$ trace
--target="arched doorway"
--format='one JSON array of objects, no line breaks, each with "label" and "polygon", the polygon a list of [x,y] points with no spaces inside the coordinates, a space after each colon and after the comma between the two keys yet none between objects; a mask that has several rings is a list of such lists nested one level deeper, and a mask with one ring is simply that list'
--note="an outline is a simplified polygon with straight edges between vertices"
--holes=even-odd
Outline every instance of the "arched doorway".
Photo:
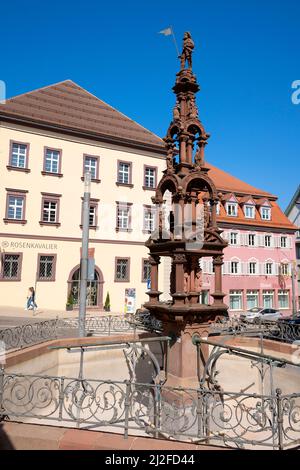
[{"label": "arched doorway", "polygon": [[[86,305],[90,308],[96,308],[103,309],[103,286],[104,280],[102,272],[99,267],[95,266],[94,275],[94,279],[87,282],[87,300]],[[79,306],[80,290],[80,265],[75,266],[70,273],[68,280],[68,298],[71,293],[72,295],[75,308]]]}]

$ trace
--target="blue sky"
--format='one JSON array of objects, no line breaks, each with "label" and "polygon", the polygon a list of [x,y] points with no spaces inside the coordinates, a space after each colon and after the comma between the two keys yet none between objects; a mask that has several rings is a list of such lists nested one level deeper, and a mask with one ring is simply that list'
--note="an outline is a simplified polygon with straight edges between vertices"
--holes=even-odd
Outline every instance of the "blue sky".
[{"label": "blue sky", "polygon": [[299,139],[300,117],[300,105],[293,105],[291,99],[291,85],[294,80],[300,80],[300,2],[296,0],[218,0],[213,1],[191,0],[187,2],[176,0],[140,0],[116,1],[87,0],[83,1],[55,0],[42,2],[33,0],[1,3],[0,39],[1,45],[0,79],[6,82],[8,97],[69,78],[159,135],[164,136],[170,120],[174,97],[171,90],[178,67],[175,48],[171,38],[157,33],[172,24],[180,47],[184,30],[191,31],[195,42],[194,69],[201,87],[198,97],[200,116],[211,137],[206,150],[206,157],[208,161],[257,187],[278,195],[281,206],[285,208],[300,182],[300,143]]}]

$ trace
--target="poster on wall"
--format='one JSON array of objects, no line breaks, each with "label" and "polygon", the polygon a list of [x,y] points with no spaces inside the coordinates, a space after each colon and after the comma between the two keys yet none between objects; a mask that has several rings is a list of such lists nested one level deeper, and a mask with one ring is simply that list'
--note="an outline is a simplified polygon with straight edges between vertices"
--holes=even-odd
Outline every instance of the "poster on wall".
[{"label": "poster on wall", "polygon": [[135,309],[136,295],[136,289],[134,288],[126,288],[125,291],[125,313],[134,313]]}]

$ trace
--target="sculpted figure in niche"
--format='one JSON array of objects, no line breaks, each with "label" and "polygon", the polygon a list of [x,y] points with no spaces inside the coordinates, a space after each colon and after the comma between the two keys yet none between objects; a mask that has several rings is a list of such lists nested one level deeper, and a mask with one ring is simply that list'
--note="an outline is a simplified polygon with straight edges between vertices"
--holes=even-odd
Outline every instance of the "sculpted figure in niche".
[{"label": "sculpted figure in niche", "polygon": [[202,284],[202,270],[198,267],[195,272],[195,284],[194,282],[195,288],[195,292],[201,292]]}]

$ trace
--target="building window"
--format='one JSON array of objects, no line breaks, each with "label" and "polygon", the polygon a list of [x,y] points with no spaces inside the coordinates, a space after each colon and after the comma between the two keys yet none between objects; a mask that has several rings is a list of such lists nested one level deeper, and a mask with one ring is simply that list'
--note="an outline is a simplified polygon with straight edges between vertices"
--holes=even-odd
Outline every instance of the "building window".
[{"label": "building window", "polygon": [[251,246],[255,246],[255,234],[248,234],[248,245]]},{"label": "building window", "polygon": [[144,189],[155,189],[156,185],[156,181],[157,169],[156,167],[151,167],[145,166],[144,169]]},{"label": "building window", "polygon": [[300,259],[300,245],[296,245],[296,258],[299,259]]},{"label": "building window", "polygon": [[57,222],[57,213],[58,205],[57,201],[52,201],[44,200],[43,205],[43,214],[42,221],[44,222],[53,223]]},{"label": "building window", "polygon": [[238,207],[237,203],[227,203],[226,206],[227,215],[230,216],[235,216],[236,218],[238,211]]},{"label": "building window", "polygon": [[130,183],[132,183],[132,166],[131,162],[128,162],[118,161],[118,169],[117,184],[122,185],[134,186]]},{"label": "building window", "polygon": [[129,282],[129,269],[130,259],[128,258],[116,258],[115,277],[115,281],[118,282]]},{"label": "building window", "polygon": [[57,195],[45,193],[42,193],[42,203],[41,216],[40,225],[46,224],[58,226],[60,225],[59,220],[59,199],[62,195]]},{"label": "building window", "polygon": [[46,148],[45,147],[44,168],[44,173],[56,175],[61,176],[60,170],[61,168],[61,150]]},{"label": "building window", "polygon": [[245,205],[244,209],[244,213],[246,218],[249,218],[253,219],[255,216],[255,209],[253,205]]},{"label": "building window", "polygon": [[93,227],[97,225],[96,222],[96,205],[90,205],[89,212],[89,226],[91,226]]},{"label": "building window", "polygon": [[265,290],[264,292],[263,290],[263,308],[273,308],[274,298],[274,291],[269,291]]},{"label": "building window", "polygon": [[150,206],[144,206],[144,216],[143,231],[147,233],[150,233],[154,231],[155,223],[155,217],[154,208],[153,208]]},{"label": "building window", "polygon": [[26,170],[28,167],[28,154],[29,144],[19,143],[15,142],[11,142],[10,154],[9,163],[9,168],[11,167],[12,168]]},{"label": "building window", "polygon": [[278,290],[278,305],[279,309],[288,309],[289,307],[289,291],[287,290]]},{"label": "building window", "polygon": [[258,307],[258,302],[259,294],[258,290],[248,290],[246,295],[247,303],[247,309]]},{"label": "building window", "polygon": [[11,253],[5,253],[2,258],[2,262],[1,279],[5,280],[20,281],[21,279],[21,272],[22,256],[21,254]]},{"label": "building window", "polygon": [[230,303],[230,310],[242,310],[243,306],[242,297],[242,291],[240,290],[232,290],[229,295]]},{"label": "building window", "polygon": [[271,262],[266,262],[265,267],[265,274],[268,275],[272,275],[273,273],[273,263]]},{"label": "building window", "polygon": [[239,270],[239,262],[235,261],[231,261],[230,266],[230,270],[231,274],[238,274]]},{"label": "building window", "polygon": [[117,203],[117,225],[116,230],[119,231],[131,231],[131,205],[133,204],[123,203]]},{"label": "building window", "polygon": [[81,179],[84,179],[84,174],[89,171],[91,175],[91,179],[96,182],[100,182],[99,177],[99,157],[96,156],[84,155],[84,159],[83,178]]},{"label": "building window", "polygon": [[234,232],[230,232],[230,245],[237,245],[238,241],[238,234]]},{"label": "building window", "polygon": [[6,218],[12,220],[17,220],[19,221],[24,220],[25,195],[9,194],[8,193],[7,211]]},{"label": "building window", "polygon": [[267,247],[271,247],[271,236],[269,235],[265,235],[264,240],[264,246]]},{"label": "building window", "polygon": [[142,282],[146,282],[149,280],[150,280],[151,267],[150,263],[148,259],[143,259],[142,262]]},{"label": "building window", "polygon": [[288,276],[289,274],[289,264],[287,263],[281,263],[280,266],[280,274],[283,276]]},{"label": "building window", "polygon": [[260,213],[261,211],[261,216],[262,220],[271,220],[271,208],[267,207],[262,207]]},{"label": "building window", "polygon": [[249,274],[253,274],[251,275],[257,274],[257,263],[255,262],[249,262]]},{"label": "building window", "polygon": [[283,248],[287,248],[287,237],[285,236],[281,236],[280,239],[280,247]]},{"label": "building window", "polygon": [[55,273],[56,255],[43,255],[39,254],[38,257],[38,280],[41,281],[54,281],[55,279]]}]

